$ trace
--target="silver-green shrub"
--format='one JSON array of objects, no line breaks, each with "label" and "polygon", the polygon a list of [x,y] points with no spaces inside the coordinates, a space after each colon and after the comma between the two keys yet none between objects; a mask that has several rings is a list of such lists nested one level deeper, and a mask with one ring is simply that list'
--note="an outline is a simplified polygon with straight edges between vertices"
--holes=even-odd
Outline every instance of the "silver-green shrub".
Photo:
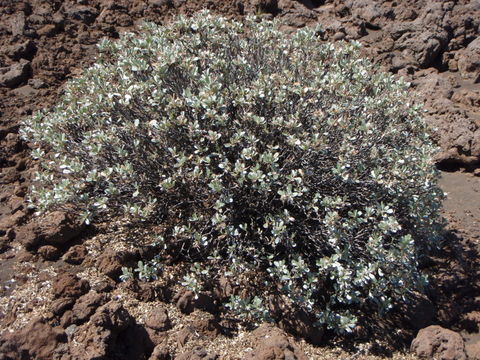
[{"label": "silver-green shrub", "polygon": [[255,310],[261,318],[267,317],[269,295],[275,295],[302,308],[317,319],[318,325],[347,331],[354,326],[357,314],[373,306],[381,313],[416,290],[424,280],[418,269],[418,259],[436,243],[440,193],[432,160],[434,149],[428,137],[419,106],[415,105],[406,84],[378,71],[369,61],[358,56],[359,43],[324,44],[317,38],[315,29],[303,29],[288,37],[277,29],[277,24],[250,18],[238,23],[204,12],[190,19],[180,18],[165,27],[147,23],[139,34],[127,33],[118,41],[103,40],[99,45],[101,52],[96,64],[68,83],[62,100],[52,111],[39,113],[26,121],[22,130],[25,138],[34,144],[33,154],[40,162],[31,199],[39,212],[74,206],[86,222],[107,217],[126,216],[132,220],[162,225],[163,251],[175,251],[196,264],[184,280],[197,290],[220,275],[235,277],[254,271],[261,284],[249,299],[233,296],[228,306],[238,312]]}]

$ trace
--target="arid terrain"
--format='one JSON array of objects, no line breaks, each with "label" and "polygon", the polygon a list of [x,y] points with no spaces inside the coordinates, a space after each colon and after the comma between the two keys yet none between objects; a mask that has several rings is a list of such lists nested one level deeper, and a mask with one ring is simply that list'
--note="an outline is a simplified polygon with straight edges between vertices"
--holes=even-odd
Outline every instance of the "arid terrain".
[{"label": "arid terrain", "polygon": [[[446,359],[480,359],[480,14],[480,0],[433,1],[421,0],[388,1],[384,0],[191,0],[1,0],[0,5],[0,359],[270,359],[412,359],[418,357]],[[29,156],[29,145],[20,139],[18,132],[21,121],[35,110],[51,107],[62,93],[63,83],[94,62],[97,51],[95,44],[103,37],[118,38],[122,32],[131,31],[142,21],[167,22],[179,14],[190,15],[204,8],[234,19],[251,14],[281,19],[286,34],[306,26],[320,26],[323,41],[361,41],[365,55],[384,69],[411,82],[412,97],[425,105],[425,118],[440,149],[435,163],[442,172],[440,184],[448,196],[444,203],[447,233],[442,249],[422,265],[430,280],[426,293],[415,302],[396,309],[385,318],[368,317],[346,339],[315,331],[308,318],[263,325],[251,330],[219,310],[218,300],[232,294],[230,283],[220,281],[215,292],[197,298],[180,286],[174,268],[183,264],[167,264],[162,276],[154,282],[118,281],[122,266],[130,266],[148,255],[149,250],[138,245],[140,239],[147,237],[144,229],[132,228],[122,223],[108,223],[85,227],[60,210],[39,218],[27,207],[26,196],[36,164]]]}]

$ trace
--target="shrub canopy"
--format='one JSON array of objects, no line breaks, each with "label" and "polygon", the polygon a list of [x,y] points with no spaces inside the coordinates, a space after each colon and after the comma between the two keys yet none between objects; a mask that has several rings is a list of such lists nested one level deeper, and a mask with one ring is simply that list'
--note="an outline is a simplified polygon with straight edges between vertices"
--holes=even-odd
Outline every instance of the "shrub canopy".
[{"label": "shrub canopy", "polygon": [[380,312],[389,308],[393,302],[407,298],[423,280],[417,268],[417,259],[435,243],[440,193],[432,160],[433,148],[418,106],[413,103],[405,83],[377,70],[369,61],[358,56],[359,43],[323,44],[314,29],[303,29],[288,37],[277,29],[277,23],[250,18],[238,22],[203,13],[191,18],[180,18],[165,27],[146,23],[139,34],[127,33],[118,41],[103,40],[99,45],[101,52],[96,64],[68,83],[61,101],[52,111],[38,113],[24,123],[23,135],[36,146],[32,154],[41,161],[31,199],[40,212],[74,205],[86,222],[111,216],[128,216],[131,220],[161,224],[164,251],[179,251],[184,259],[199,263],[185,279],[186,284],[198,291],[203,281],[255,271],[259,285],[250,300],[233,296],[228,306],[244,315],[267,315],[269,295],[275,294],[308,312],[321,325],[325,324],[337,330],[350,330],[362,309],[376,307]]}]

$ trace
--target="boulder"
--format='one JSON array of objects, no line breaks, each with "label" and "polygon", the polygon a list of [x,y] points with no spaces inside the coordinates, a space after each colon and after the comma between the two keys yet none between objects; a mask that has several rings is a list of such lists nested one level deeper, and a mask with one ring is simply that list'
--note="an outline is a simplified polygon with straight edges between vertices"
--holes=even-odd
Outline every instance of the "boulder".
[{"label": "boulder", "polygon": [[258,360],[282,360],[286,359],[299,360],[307,360],[307,357],[294,342],[295,341],[289,339],[283,331],[271,324],[263,324],[252,333],[256,346],[252,353],[248,354],[247,359]]},{"label": "boulder", "polygon": [[441,327],[437,325],[433,325],[419,331],[418,335],[413,341],[411,345],[411,351],[421,358],[449,360],[466,360],[467,358],[465,351],[464,341],[460,334],[450,330]]}]

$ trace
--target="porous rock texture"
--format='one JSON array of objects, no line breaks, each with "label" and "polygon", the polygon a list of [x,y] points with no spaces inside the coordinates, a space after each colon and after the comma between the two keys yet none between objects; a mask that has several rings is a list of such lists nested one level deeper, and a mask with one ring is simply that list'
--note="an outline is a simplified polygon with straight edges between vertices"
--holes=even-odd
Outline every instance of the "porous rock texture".
[{"label": "porous rock texture", "polygon": [[445,360],[466,360],[467,356],[465,352],[464,342],[460,334],[450,330],[441,327],[437,325],[433,325],[423,329],[419,333],[412,343],[411,349],[419,358],[437,358]]}]

